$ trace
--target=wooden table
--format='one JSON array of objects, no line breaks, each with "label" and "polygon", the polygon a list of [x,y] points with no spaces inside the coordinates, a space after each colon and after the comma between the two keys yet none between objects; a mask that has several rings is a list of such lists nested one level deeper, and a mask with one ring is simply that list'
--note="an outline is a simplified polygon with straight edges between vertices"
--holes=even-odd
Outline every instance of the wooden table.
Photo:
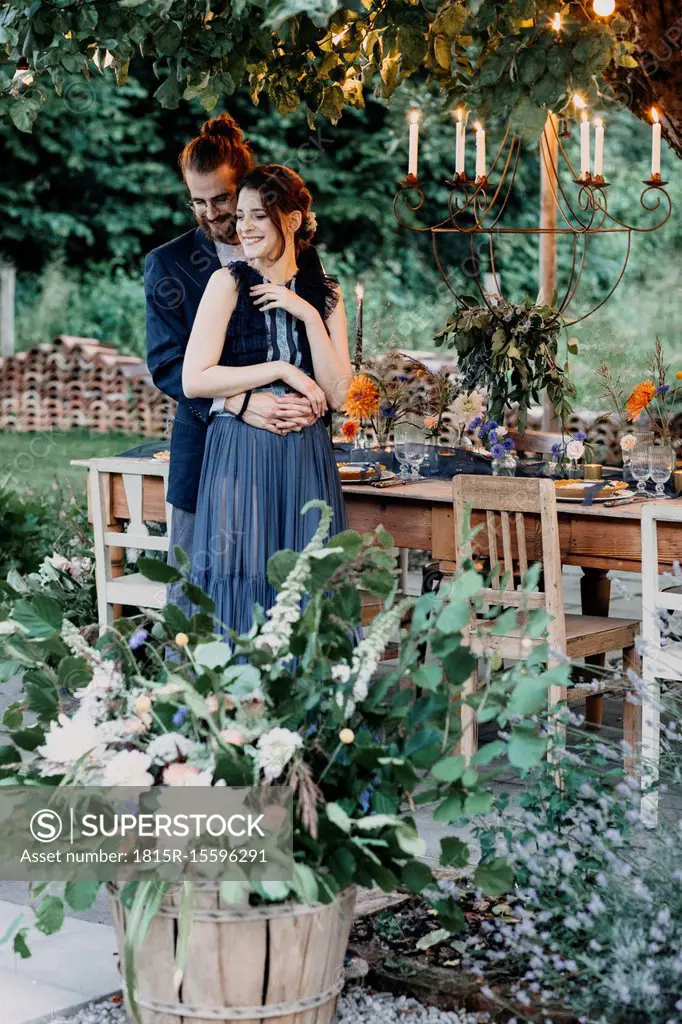
[{"label": "wooden table", "polygon": [[[641,571],[641,541],[640,536],[641,502],[607,509],[598,504],[590,507],[572,503],[557,503],[562,564],[581,566],[583,570],[583,609],[586,614],[608,614],[608,572],[612,570]],[[378,489],[363,484],[348,484],[343,487],[350,528],[363,532],[382,524],[392,534],[396,547],[431,551],[433,560],[453,562],[455,553],[451,480],[431,480]],[[91,460],[74,460],[74,464],[86,467],[95,466],[110,474],[108,521],[113,526],[130,518],[122,475],[127,467],[148,465],[155,475],[143,477],[143,518],[147,521],[165,522],[164,480],[168,466],[156,460],[116,457]],[[659,547],[661,554],[660,571],[671,571],[673,562],[682,558],[682,531],[676,523],[661,523],[659,527]],[[531,534],[528,556],[538,558],[540,551],[539,540],[534,552]]]}]

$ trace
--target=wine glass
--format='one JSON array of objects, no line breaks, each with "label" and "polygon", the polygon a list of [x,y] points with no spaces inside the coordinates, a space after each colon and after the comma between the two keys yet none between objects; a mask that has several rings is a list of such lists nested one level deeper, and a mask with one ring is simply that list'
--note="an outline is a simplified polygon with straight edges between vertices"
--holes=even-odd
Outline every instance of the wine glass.
[{"label": "wine glass", "polygon": [[418,468],[426,456],[425,445],[425,434],[423,429],[410,422],[397,423],[394,429],[394,443],[396,456],[401,464],[401,479],[407,479],[407,475],[403,475],[403,462],[409,464],[412,470],[412,479],[419,479]]},{"label": "wine glass", "polygon": [[664,484],[671,478],[674,461],[674,454],[672,448],[666,445],[652,445],[649,449],[649,473],[652,479],[656,484],[655,495],[659,500],[667,497],[664,491]]},{"label": "wine glass", "polygon": [[640,495],[646,495],[647,491],[646,486],[646,481],[650,474],[649,451],[651,446],[639,443],[632,453],[630,460],[630,471],[634,479],[638,482],[637,485],[636,493]]}]

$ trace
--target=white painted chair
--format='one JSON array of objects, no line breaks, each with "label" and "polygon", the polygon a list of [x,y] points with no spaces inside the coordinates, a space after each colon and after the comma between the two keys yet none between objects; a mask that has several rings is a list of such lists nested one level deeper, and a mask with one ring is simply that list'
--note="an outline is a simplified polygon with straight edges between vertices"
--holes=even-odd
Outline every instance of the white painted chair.
[{"label": "white painted chair", "polygon": [[[660,629],[660,612],[682,612],[682,592],[679,588],[661,589],[659,571],[659,554],[657,532],[657,522],[682,522],[682,506],[654,502],[643,507],[641,523],[642,565],[642,673],[644,684],[642,703],[642,763],[641,782],[643,790],[658,782],[660,751],[660,680],[682,681],[682,642],[665,642]],[[641,811],[644,824],[655,826],[658,815],[658,789],[643,794]]]},{"label": "white painted chair", "polygon": [[[122,575],[121,549],[141,549],[168,552],[172,507],[166,500],[166,536],[151,536],[143,518],[143,476],[162,476],[164,483],[164,495],[167,495],[168,464],[150,465],[150,459],[102,459],[89,461],[89,478],[96,564],[95,571],[100,632],[114,622],[114,605],[131,605],[143,608],[161,609],[166,603],[166,586],[148,579],[140,572]],[[129,525],[126,532],[122,532],[121,523],[112,515],[111,475],[121,475],[127,504]]]}]

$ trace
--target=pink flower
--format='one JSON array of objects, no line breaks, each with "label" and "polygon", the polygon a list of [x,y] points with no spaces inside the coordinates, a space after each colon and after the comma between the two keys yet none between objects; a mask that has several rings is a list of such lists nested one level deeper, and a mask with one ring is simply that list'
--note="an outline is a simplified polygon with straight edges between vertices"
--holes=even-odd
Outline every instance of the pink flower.
[{"label": "pink flower", "polygon": [[438,425],[438,418],[435,416],[426,416],[424,419],[424,427],[428,430],[435,430]]}]

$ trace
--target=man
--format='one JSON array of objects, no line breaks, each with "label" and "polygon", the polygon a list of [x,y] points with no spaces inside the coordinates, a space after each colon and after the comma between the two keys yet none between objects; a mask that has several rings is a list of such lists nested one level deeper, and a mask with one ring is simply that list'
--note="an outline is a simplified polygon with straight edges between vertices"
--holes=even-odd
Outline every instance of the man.
[{"label": "man", "polygon": [[[187,144],[178,159],[198,227],[148,253],[145,264],[145,282],[148,366],[155,385],[178,403],[171,437],[168,500],[173,507],[168,563],[177,567],[174,551],[176,544],[191,556],[198,488],[210,414],[219,411],[240,412],[244,395],[211,399],[186,399],[182,389],[182,365],[187,344],[201,296],[213,271],[245,256],[235,233],[236,184],[254,164],[254,158],[232,116],[224,114],[203,124],[200,134]],[[292,395],[278,396],[269,392],[254,393],[243,418],[247,424],[280,433],[299,430],[316,419],[306,397]],[[177,603],[179,594],[176,587],[168,596]]]}]

